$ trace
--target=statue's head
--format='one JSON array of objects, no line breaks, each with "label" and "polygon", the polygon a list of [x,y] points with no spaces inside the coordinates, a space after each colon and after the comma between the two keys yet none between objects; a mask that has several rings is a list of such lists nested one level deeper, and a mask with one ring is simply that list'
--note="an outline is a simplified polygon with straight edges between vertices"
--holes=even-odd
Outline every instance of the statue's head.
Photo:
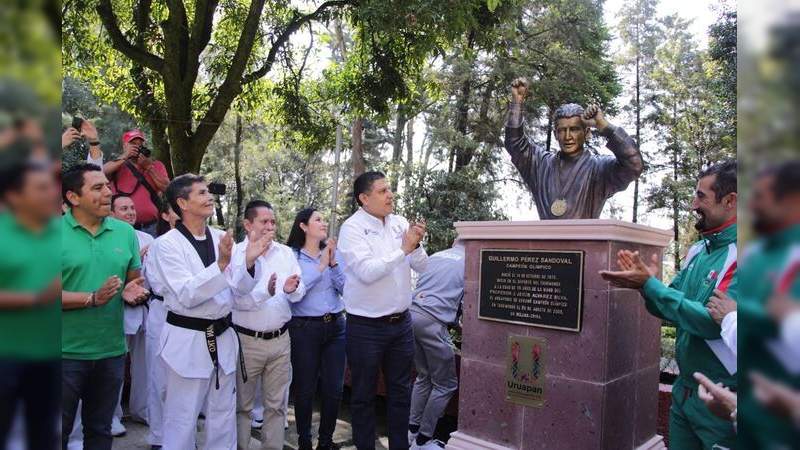
[{"label": "statue's head", "polygon": [[568,156],[577,155],[583,150],[584,144],[591,132],[582,119],[584,111],[583,107],[574,103],[560,105],[554,114],[555,134],[562,152]]}]

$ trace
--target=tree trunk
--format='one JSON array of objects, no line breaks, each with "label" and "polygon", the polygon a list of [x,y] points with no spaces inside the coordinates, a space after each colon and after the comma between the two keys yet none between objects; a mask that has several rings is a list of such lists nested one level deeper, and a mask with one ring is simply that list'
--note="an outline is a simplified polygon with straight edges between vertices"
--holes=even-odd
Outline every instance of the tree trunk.
[{"label": "tree trunk", "polygon": [[680,231],[679,227],[680,223],[679,216],[680,211],[679,207],[678,188],[678,148],[676,144],[673,149],[673,190],[673,196],[672,200],[673,206],[674,251],[673,251],[674,265],[676,273],[680,270]]},{"label": "tree trunk", "polygon": [[[673,180],[673,198],[672,200],[673,206],[674,249],[673,253],[674,261],[674,265],[676,273],[680,270],[680,231],[679,227],[680,223],[680,216],[678,184],[679,172],[679,148],[678,139],[674,138],[672,140],[673,147],[672,152]],[[672,106],[673,112],[673,131],[677,116],[677,106],[674,102]]]},{"label": "tree trunk", "polygon": [[170,124],[167,131],[171,147],[171,158],[173,171],[175,176],[187,173],[199,173],[203,155],[206,147],[198,147],[192,138],[193,134],[193,122],[191,101],[192,95],[191,87],[187,90],[179,80],[174,80],[170,77],[164,76],[167,118]]},{"label": "tree trunk", "polygon": [[359,118],[353,121],[351,134],[352,144],[352,153],[351,160],[353,172],[353,180],[354,180],[366,171],[365,161],[363,154],[363,118]]},{"label": "tree trunk", "polygon": [[[640,97],[640,52],[638,40],[638,25],[637,28],[637,43],[636,66],[635,97],[636,132],[635,140],[638,149],[641,153],[641,138],[640,133],[641,129],[640,114],[641,110]],[[632,222],[637,223],[638,216],[639,196],[639,176],[634,181],[634,191],[632,217]]]},{"label": "tree trunk", "polygon": [[550,152],[551,146],[551,135],[552,137],[554,123],[553,122],[553,112],[552,108],[548,107],[548,120],[546,132],[546,150]]},{"label": "tree trunk", "polygon": [[404,167],[404,177],[403,175],[405,189],[408,190],[410,186],[413,162],[413,148],[414,126],[414,118],[412,117],[406,122],[406,134],[405,138],[406,150],[406,157]]},{"label": "tree trunk", "polygon": [[[460,142],[454,146],[455,164],[452,171],[454,172],[467,165],[471,159],[469,152],[462,143],[466,140],[468,130],[469,108],[469,103],[472,91],[472,84],[473,74],[472,67],[476,61],[473,55],[472,60],[468,66],[470,67],[468,75],[461,85],[456,105],[456,110],[455,129],[461,136]],[[474,55],[473,49],[475,42],[475,31],[471,29],[467,37],[466,47],[466,51]]]},{"label": "tree trunk", "polygon": [[406,120],[405,115],[405,110],[402,105],[398,105],[396,117],[395,132],[393,138],[393,151],[391,165],[392,174],[390,176],[390,185],[392,192],[397,192],[399,181],[401,175],[400,166],[402,161],[403,139],[403,134]]},{"label": "tree trunk", "polygon": [[243,191],[241,176],[241,156],[243,141],[242,143],[243,128],[241,115],[237,114],[236,123],[234,153],[234,172],[236,197],[235,201],[236,211],[236,217],[235,221],[236,227],[235,236],[239,238],[243,237],[243,232],[241,222],[242,215]]}]

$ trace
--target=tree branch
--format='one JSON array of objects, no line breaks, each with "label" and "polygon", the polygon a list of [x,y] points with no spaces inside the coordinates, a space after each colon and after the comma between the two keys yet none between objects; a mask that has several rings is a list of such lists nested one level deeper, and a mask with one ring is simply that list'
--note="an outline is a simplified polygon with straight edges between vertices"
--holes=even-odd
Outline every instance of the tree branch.
[{"label": "tree branch", "polygon": [[104,27],[109,34],[114,48],[119,51],[132,60],[146,67],[158,72],[162,72],[165,60],[147,51],[132,45],[123,34],[119,27],[118,21],[111,4],[111,0],[100,0],[96,8],[98,14]]},{"label": "tree branch", "polygon": [[257,70],[245,76],[242,80],[242,84],[246,84],[264,77],[270,71],[275,60],[278,52],[294,33],[305,24],[317,19],[327,13],[329,9],[336,7],[343,7],[357,4],[357,0],[329,0],[321,4],[314,12],[304,15],[302,15],[295,11],[293,18],[286,27],[278,36],[274,42],[263,65]]},{"label": "tree branch", "polygon": [[161,24],[164,31],[164,52],[168,67],[174,72],[175,77],[183,82],[194,84],[195,78],[191,76],[187,77],[187,66],[189,39],[188,20],[185,7],[182,0],[167,0],[167,5],[169,12],[167,19]]},{"label": "tree branch", "polygon": [[195,15],[191,33],[191,40],[189,44],[189,60],[191,64],[199,63],[199,57],[210,41],[212,35],[213,23],[213,17],[218,4],[218,0],[197,0],[195,7]]},{"label": "tree branch", "polygon": [[214,99],[193,136],[193,146],[204,148],[213,137],[232,102],[241,91],[242,77],[252,50],[264,6],[266,0],[253,0],[244,23],[240,37],[229,69],[224,80],[220,86]]}]

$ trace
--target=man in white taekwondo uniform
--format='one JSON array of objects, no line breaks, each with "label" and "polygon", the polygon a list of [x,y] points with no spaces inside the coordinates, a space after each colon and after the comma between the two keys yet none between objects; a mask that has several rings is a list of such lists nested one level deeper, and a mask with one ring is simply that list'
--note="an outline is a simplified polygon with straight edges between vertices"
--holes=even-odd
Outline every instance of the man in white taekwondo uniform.
[{"label": "man in white taekwondo uniform", "polygon": [[[300,279],[301,270],[292,249],[273,240],[276,231],[274,210],[268,202],[255,200],[248,203],[245,209],[243,224],[247,234],[245,241],[236,246],[233,257],[235,306],[233,312],[234,329],[239,333],[244,361],[243,367],[248,377],[237,376],[237,416],[238,450],[249,450],[251,424],[250,413],[254,406],[258,384],[256,380],[261,377],[261,390],[264,406],[261,446],[262,450],[281,450],[284,446],[285,422],[287,407],[285,400],[291,381],[290,336],[287,332],[287,324],[291,318],[290,302],[300,302],[306,290]],[[247,270],[241,270],[245,260],[246,248],[252,240],[266,241],[265,250]],[[256,283],[251,293],[246,287]],[[238,288],[245,285],[244,291]]]},{"label": "man in white taekwondo uniform", "polygon": [[427,255],[420,243],[426,231],[425,222],[411,224],[404,218],[393,214],[393,195],[383,174],[379,172],[367,172],[355,179],[353,196],[360,207],[342,226],[339,237],[339,249],[345,264],[346,283],[343,297],[347,314],[346,351],[352,379],[351,410],[354,443],[358,450],[371,450],[375,448],[375,415],[374,402],[379,369],[384,373],[387,399],[387,431],[390,449],[407,449],[411,390],[411,373],[413,366],[414,344],[411,319],[408,309],[411,303],[411,268],[421,274],[427,266]]},{"label": "man in white taekwondo uniform", "polygon": [[[131,380],[129,406],[131,415],[139,421],[148,421],[147,398],[147,385],[149,369],[147,365],[145,342],[145,326],[148,310],[146,303],[133,306],[126,304],[124,308],[124,331],[130,357]],[[125,194],[117,194],[112,197],[111,212],[112,216],[134,226],[137,216],[133,200]],[[151,235],[135,229],[140,251],[140,257],[144,263],[147,252],[154,239]],[[125,429],[121,422],[123,413],[121,405],[122,393],[121,388],[119,401],[115,411],[112,423],[112,435],[115,427],[124,434]],[[144,288],[149,288],[146,283]]]},{"label": "man in white taekwondo uniform", "polygon": [[[231,326],[233,268],[229,266],[233,244],[232,234],[206,227],[206,221],[214,212],[214,202],[203,177],[186,174],[175,178],[166,189],[166,196],[173,209],[181,218],[181,222],[159,239],[158,256],[154,266],[164,284],[164,302],[168,311],[167,322],[162,330],[160,355],[167,368],[166,399],[163,412],[165,433],[163,439],[163,450],[190,450],[196,447],[195,429],[198,415],[204,408],[206,437],[204,448],[210,450],[233,450],[236,446],[235,399],[235,375],[238,352],[237,336]],[[247,249],[247,265],[251,264],[258,253],[258,249]],[[248,286],[237,286],[242,292],[253,288],[255,280]],[[238,277],[245,283],[246,277]]]}]

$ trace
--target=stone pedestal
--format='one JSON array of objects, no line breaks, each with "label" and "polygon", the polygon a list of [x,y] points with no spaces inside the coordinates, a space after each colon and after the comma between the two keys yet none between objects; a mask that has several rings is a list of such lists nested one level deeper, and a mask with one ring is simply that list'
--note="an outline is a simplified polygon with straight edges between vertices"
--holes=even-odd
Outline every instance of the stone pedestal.
[{"label": "stone pedestal", "polygon": [[[612,288],[596,273],[603,269],[616,269],[616,252],[621,249],[637,250],[649,260],[651,253],[661,255],[672,236],[671,232],[614,220],[565,220],[559,221],[503,222],[458,222],[455,227],[466,245],[466,261],[462,353],[460,377],[458,431],[450,437],[447,449],[512,449],[519,450],[542,449],[605,449],[614,450],[663,448],[663,442],[656,433],[660,350],[660,321],[647,312],[638,291]],[[567,331],[479,319],[480,254],[482,249],[584,251],[582,326],[579,332]],[[507,338],[512,335],[546,338],[544,404],[540,407],[524,406],[506,401]]]}]

